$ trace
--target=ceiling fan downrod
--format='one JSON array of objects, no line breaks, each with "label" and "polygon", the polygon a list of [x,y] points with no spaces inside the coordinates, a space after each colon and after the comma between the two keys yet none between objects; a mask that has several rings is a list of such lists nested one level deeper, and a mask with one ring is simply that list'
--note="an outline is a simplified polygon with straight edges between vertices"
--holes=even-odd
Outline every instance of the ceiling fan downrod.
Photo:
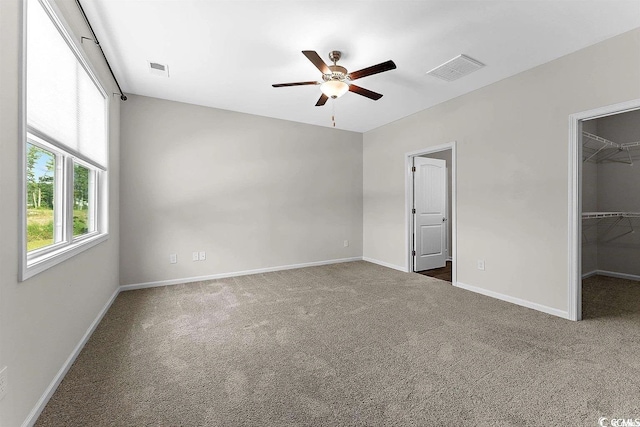
[{"label": "ceiling fan downrod", "polygon": [[339,60],[340,60],[341,56],[341,52],[339,51],[333,51],[329,52],[329,57],[330,61],[332,61],[334,65],[334,67]]}]

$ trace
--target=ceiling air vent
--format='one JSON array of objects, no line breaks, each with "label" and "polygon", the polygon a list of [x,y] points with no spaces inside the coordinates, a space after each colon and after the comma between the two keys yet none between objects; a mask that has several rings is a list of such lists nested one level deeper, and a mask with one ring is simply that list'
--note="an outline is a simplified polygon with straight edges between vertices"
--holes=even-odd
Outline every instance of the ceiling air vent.
[{"label": "ceiling air vent", "polygon": [[454,81],[475,71],[485,66],[484,64],[465,55],[462,54],[427,72],[427,74],[447,81]]},{"label": "ceiling air vent", "polygon": [[151,74],[159,75],[160,76],[169,77],[168,66],[166,65],[154,62],[148,61],[149,70]]}]

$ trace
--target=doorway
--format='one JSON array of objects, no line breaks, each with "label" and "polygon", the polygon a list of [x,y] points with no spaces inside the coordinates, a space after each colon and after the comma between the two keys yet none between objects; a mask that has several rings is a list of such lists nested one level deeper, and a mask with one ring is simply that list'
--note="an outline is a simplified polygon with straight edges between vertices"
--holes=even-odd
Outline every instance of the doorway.
[{"label": "doorway", "polygon": [[456,195],[456,143],[445,144],[405,154],[406,178],[406,224],[407,272],[415,272],[450,282],[456,284],[456,220],[457,216]]},{"label": "doorway", "polygon": [[[640,215],[640,199],[632,196],[638,192],[625,191],[632,183],[640,181],[627,175],[640,172],[637,168],[630,168],[635,159],[640,164],[640,156],[633,142],[640,142],[640,135],[635,138],[620,132],[627,127],[638,134],[637,118],[640,107],[640,99],[571,115],[569,126],[570,135],[569,194],[569,296],[568,319],[580,321],[583,317],[583,278],[599,276],[640,280],[640,271],[636,271],[637,258],[632,252],[640,249],[640,242],[635,242],[633,230]],[[632,126],[620,126],[627,116]],[[623,262],[629,257],[632,262]],[[592,286],[593,279],[587,283]]]}]

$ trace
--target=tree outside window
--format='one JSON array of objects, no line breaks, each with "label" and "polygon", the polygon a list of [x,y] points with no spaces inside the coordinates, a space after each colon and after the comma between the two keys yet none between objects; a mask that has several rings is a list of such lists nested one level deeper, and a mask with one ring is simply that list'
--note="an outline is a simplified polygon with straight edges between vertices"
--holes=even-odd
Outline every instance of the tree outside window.
[{"label": "tree outside window", "polygon": [[28,251],[38,249],[54,243],[54,228],[55,168],[56,156],[52,153],[35,145],[28,143],[27,148],[27,240]]}]

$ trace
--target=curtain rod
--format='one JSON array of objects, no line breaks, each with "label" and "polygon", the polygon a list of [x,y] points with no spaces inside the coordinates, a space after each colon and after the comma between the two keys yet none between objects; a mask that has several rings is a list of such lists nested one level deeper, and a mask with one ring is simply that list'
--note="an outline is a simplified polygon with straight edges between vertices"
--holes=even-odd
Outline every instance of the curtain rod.
[{"label": "curtain rod", "polygon": [[127,100],[127,96],[123,92],[108,61],[104,52],[91,25],[81,4],[80,0],[76,0],[76,3],[84,19],[84,20],[92,34],[93,40],[95,44],[99,47],[106,64],[117,86],[120,93],[120,98],[123,102]]}]

